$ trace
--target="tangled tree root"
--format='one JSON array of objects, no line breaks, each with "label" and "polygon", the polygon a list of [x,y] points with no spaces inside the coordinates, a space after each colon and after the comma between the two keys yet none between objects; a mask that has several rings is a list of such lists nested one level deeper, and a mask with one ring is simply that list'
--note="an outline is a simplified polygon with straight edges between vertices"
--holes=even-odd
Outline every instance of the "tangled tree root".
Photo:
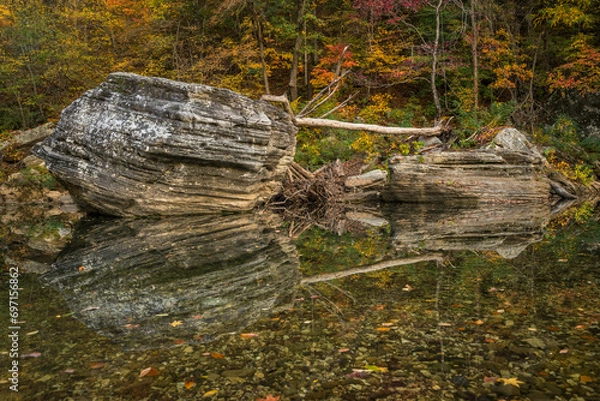
[{"label": "tangled tree root", "polygon": [[268,207],[282,214],[284,219],[290,222],[289,237],[297,237],[313,225],[341,234],[345,231],[360,230],[360,225],[356,223],[356,227],[345,219],[344,214],[346,208],[345,201],[345,189],[344,182],[346,177],[358,174],[362,164],[359,160],[343,163],[338,160],[324,166],[314,172],[310,172],[296,163],[292,163],[288,171],[288,176],[283,183],[283,191],[269,202]]}]

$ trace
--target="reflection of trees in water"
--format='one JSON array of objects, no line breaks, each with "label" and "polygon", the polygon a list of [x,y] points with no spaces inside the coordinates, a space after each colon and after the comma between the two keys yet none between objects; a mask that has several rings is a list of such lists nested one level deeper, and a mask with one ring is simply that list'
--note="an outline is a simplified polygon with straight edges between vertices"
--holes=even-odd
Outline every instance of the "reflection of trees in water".
[{"label": "reflection of trees in water", "polygon": [[[141,348],[172,345],[175,339],[203,341],[223,333],[237,331],[250,324],[266,312],[288,304],[300,279],[295,248],[291,241],[279,232],[279,219],[271,214],[249,215],[231,216],[205,216],[151,220],[122,219],[87,225],[76,231],[72,245],[64,251],[45,278],[46,282],[58,289],[77,318],[92,328],[123,343],[126,347]],[[169,325],[176,320],[182,324]]]}]

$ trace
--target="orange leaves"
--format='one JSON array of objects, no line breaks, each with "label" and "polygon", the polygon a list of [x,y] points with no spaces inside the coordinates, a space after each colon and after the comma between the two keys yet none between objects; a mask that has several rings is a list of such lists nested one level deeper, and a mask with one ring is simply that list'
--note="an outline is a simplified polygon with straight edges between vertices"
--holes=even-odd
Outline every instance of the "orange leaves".
[{"label": "orange leaves", "polygon": [[548,76],[548,83],[551,91],[562,91],[572,89],[576,90],[583,95],[600,91],[600,51],[590,45],[585,37],[581,36],[576,38],[570,46],[569,51],[568,62],[554,69]]},{"label": "orange leaves", "polygon": [[[342,44],[335,45],[326,45],[327,49],[324,56],[320,60],[319,64],[313,69],[311,82],[315,87],[320,88],[324,87],[331,83],[334,78],[334,73],[332,69],[338,62],[346,45]],[[346,51],[343,56],[343,60],[341,65],[343,69],[347,69],[359,65],[353,58],[352,52]]]},{"label": "orange leaves", "polygon": [[258,398],[257,401],[278,401],[280,400],[280,396],[276,396],[276,397],[269,394],[264,398]]},{"label": "orange leaves", "polygon": [[196,383],[195,382],[190,380],[191,381],[187,381],[184,383],[184,387],[189,390],[190,389],[196,385]]},{"label": "orange leaves", "polygon": [[148,367],[140,371],[139,378],[141,378],[147,376],[151,377],[156,376],[158,376],[159,372],[155,369],[151,367]]},{"label": "orange leaves", "polygon": [[224,359],[224,354],[214,352],[210,352],[209,354],[212,358],[219,359]]},{"label": "orange leaves", "polygon": [[245,339],[249,339],[259,337],[259,334],[255,333],[244,333],[240,334],[241,338]]}]

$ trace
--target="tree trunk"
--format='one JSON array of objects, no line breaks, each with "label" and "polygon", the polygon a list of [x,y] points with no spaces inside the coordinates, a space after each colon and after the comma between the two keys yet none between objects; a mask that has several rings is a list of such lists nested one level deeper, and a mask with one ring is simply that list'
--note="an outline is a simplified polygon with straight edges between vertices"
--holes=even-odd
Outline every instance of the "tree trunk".
[{"label": "tree trunk", "polygon": [[257,11],[254,3],[251,3],[252,12],[255,25],[257,33],[257,39],[259,46],[259,55],[260,57],[263,76],[264,88],[266,94],[270,94],[270,89],[269,84],[267,67],[265,59],[264,48],[264,42],[262,20],[261,21],[262,14],[259,14]]},{"label": "tree trunk", "polygon": [[439,0],[435,10],[436,18],[436,27],[435,40],[433,45],[432,58],[431,86],[432,88],[434,104],[436,109],[436,122],[440,120],[441,114],[441,108],[439,96],[436,85],[437,67],[437,58],[440,36],[441,25],[441,21],[440,10],[443,4],[443,0]]},{"label": "tree trunk", "polygon": [[305,13],[306,5],[307,0],[302,0],[299,10],[297,20],[297,34],[294,46],[292,64],[290,74],[289,89],[290,87],[290,97],[291,101],[297,100],[298,94],[297,83],[299,67],[300,52],[302,42],[302,38],[303,18]]},{"label": "tree trunk", "polygon": [[477,116],[479,104],[479,76],[478,71],[479,67],[478,58],[478,43],[479,35],[476,16],[475,14],[476,6],[476,0],[471,0],[470,8],[472,31],[472,47],[473,69],[473,94],[474,110]]}]

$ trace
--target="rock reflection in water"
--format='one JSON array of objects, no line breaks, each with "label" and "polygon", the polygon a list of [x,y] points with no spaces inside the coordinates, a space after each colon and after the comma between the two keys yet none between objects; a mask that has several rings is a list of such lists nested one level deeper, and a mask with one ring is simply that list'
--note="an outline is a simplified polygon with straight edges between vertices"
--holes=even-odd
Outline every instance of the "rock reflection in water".
[{"label": "rock reflection in water", "polygon": [[508,259],[518,256],[528,245],[540,241],[543,237],[544,228],[552,216],[551,205],[540,203],[529,203],[525,204],[488,204],[477,207],[455,208],[439,205],[416,205],[398,204],[388,208],[386,212],[392,228],[392,241],[398,249],[420,249],[432,251],[443,250],[462,250],[495,251],[501,256]]},{"label": "rock reflection in water", "polygon": [[289,303],[300,278],[298,259],[294,244],[278,230],[279,221],[275,215],[204,216],[150,220],[120,219],[89,222],[77,230],[72,243],[57,260],[49,273],[44,276],[45,282],[58,289],[77,318],[88,326],[132,349],[173,346],[179,340],[203,342],[215,338],[224,333],[239,331],[263,315]]}]

